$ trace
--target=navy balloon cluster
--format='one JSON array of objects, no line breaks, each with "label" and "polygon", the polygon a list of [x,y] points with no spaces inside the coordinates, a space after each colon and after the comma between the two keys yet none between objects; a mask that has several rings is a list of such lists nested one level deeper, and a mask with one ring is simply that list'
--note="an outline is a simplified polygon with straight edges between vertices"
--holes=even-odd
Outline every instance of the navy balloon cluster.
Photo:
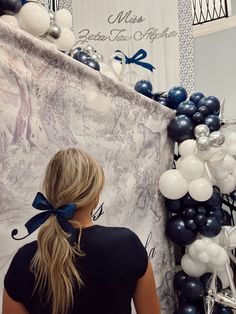
[{"label": "navy balloon cluster", "polygon": [[0,0],[0,15],[5,14],[17,14],[20,10],[22,6],[22,1],[20,0]]},{"label": "navy balloon cluster", "polygon": [[167,210],[175,214],[168,221],[166,227],[166,233],[169,239],[174,243],[183,246],[191,244],[192,242],[196,240],[198,232],[207,237],[215,237],[220,233],[222,225],[228,224],[229,216],[227,212],[221,208],[221,195],[215,187],[212,196],[208,201],[204,202],[198,202],[192,198],[188,193],[182,198],[178,200],[172,200],[165,198],[165,205]]},{"label": "navy balloon cluster", "polygon": [[88,52],[84,51],[79,47],[78,47],[73,50],[73,54],[71,56],[76,60],[86,65],[95,70],[100,71],[100,66],[98,62],[92,58],[92,57]]}]

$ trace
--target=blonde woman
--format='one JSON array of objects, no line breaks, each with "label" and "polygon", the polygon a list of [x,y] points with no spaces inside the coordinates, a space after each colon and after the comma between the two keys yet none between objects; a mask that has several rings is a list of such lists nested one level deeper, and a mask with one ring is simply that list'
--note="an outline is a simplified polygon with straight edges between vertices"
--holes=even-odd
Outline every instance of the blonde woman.
[{"label": "blonde woman", "polygon": [[[118,228],[93,225],[91,218],[91,214],[98,204],[99,196],[104,184],[104,174],[100,165],[86,153],[74,148],[58,151],[52,158],[47,167],[43,187],[45,195],[38,193],[32,205],[41,211],[26,223],[26,228],[30,234],[39,227],[38,240],[27,244],[18,250],[12,261],[4,280],[3,314],[131,314],[131,301],[133,297],[136,310],[138,314],[159,314],[160,310],[152,268],[148,260],[146,251],[136,234],[126,228]],[[17,230],[12,231],[12,237],[16,238]]]}]

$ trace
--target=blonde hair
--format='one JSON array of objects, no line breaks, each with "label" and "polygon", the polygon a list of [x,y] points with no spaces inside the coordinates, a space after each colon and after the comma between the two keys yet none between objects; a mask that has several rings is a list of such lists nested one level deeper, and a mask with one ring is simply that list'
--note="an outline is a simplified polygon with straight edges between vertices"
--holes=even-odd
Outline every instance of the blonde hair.
[{"label": "blonde hair", "polygon": [[[83,255],[80,246],[81,226],[72,220],[70,222],[75,225],[80,227],[79,239],[77,244],[73,246],[66,240],[69,236],[60,226],[55,215],[52,215],[41,227],[38,234],[38,248],[31,264],[31,269],[35,276],[35,290],[41,295],[46,295],[46,302],[50,302],[52,309],[52,314],[66,314],[73,305],[73,293],[75,286],[80,288],[83,283],[81,276],[75,266],[75,260],[77,256]],[[60,151],[53,156],[47,167],[43,185],[43,189],[46,197],[53,207],[57,208],[65,204],[73,203],[77,205],[77,210],[92,203],[96,199],[104,185],[104,174],[100,165],[91,157],[87,153],[75,148],[70,148]]]}]

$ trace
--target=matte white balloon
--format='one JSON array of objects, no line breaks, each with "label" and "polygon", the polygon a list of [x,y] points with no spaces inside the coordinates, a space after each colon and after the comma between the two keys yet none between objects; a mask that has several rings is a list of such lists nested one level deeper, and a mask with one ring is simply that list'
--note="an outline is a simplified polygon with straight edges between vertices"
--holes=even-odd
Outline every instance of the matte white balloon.
[{"label": "matte white balloon", "polygon": [[212,196],[213,192],[213,188],[209,181],[203,178],[200,178],[190,182],[189,187],[189,193],[192,198],[198,201],[206,201]]},{"label": "matte white balloon", "polygon": [[12,15],[2,15],[0,18],[6,22],[14,26],[19,27],[20,27],[18,21],[16,17]]},{"label": "matte white balloon", "polygon": [[232,174],[235,180],[236,183],[236,168],[233,172],[233,174]]},{"label": "matte white balloon", "polygon": [[182,160],[180,170],[182,174],[185,178],[189,180],[193,180],[201,177],[203,173],[204,169],[204,164],[199,158],[194,155],[191,155],[187,156]]},{"label": "matte white balloon", "polygon": [[55,42],[58,49],[62,51],[67,51],[73,47],[75,43],[75,37],[72,31],[66,28],[61,27],[61,35]]},{"label": "matte white balloon", "polygon": [[56,21],[61,27],[70,28],[72,27],[72,16],[70,12],[68,10],[64,9],[59,9],[61,10],[58,10],[55,14]]},{"label": "matte white balloon", "polygon": [[[217,275],[220,279],[222,283],[223,289],[224,289],[230,286],[229,280],[226,270],[225,271],[219,272],[217,270]],[[231,267],[229,267],[230,272],[232,279],[234,275],[233,271]]]},{"label": "matte white balloon", "polygon": [[214,168],[213,173],[214,171],[214,175],[217,180],[223,180],[227,178],[228,174],[227,170],[222,166],[218,166],[220,167]]},{"label": "matte white balloon", "polygon": [[208,253],[212,256],[210,257],[217,258],[215,257],[219,256],[221,250],[220,246],[215,243],[212,243],[208,245],[207,248]]},{"label": "matte white balloon", "polygon": [[226,194],[228,194],[232,192],[235,188],[236,182],[233,176],[232,175],[228,175],[225,179],[217,181],[216,185],[219,187],[221,193]]},{"label": "matte white balloon", "polygon": [[231,144],[227,146],[226,149],[229,154],[233,156],[236,156],[236,144]]},{"label": "matte white balloon", "polygon": [[233,171],[236,169],[236,163],[235,159],[231,156],[227,154],[226,155],[223,161],[222,165],[230,174],[234,172]]},{"label": "matte white balloon", "polygon": [[210,257],[206,251],[204,252],[199,253],[198,258],[200,262],[205,263],[207,264],[210,260]]},{"label": "matte white balloon", "polygon": [[190,139],[183,141],[179,146],[179,153],[180,155],[186,157],[184,156],[193,155],[195,153],[196,149],[196,141],[192,139]]},{"label": "matte white balloon", "polygon": [[22,6],[22,7],[18,15],[17,15],[20,26],[23,29],[29,33],[35,36],[43,35],[44,34],[48,31],[50,24],[50,18],[48,13],[46,9],[41,5],[37,3],[33,2],[29,2]]},{"label": "matte white balloon", "polygon": [[178,168],[178,171],[181,167],[182,162],[184,158],[185,157],[180,157],[180,159],[179,157],[177,161],[175,161],[175,166],[177,170]]},{"label": "matte white balloon", "polygon": [[192,260],[188,254],[186,254],[182,257],[181,261],[181,265],[184,271],[187,275],[195,277],[199,277],[204,274],[207,270],[207,268],[206,264],[200,262],[194,261]]},{"label": "matte white balloon", "polygon": [[166,197],[170,199],[178,199],[182,197],[187,193],[188,189],[188,184],[186,180],[178,170],[174,169],[170,170],[168,170],[161,175],[159,182],[159,188],[161,193]]}]

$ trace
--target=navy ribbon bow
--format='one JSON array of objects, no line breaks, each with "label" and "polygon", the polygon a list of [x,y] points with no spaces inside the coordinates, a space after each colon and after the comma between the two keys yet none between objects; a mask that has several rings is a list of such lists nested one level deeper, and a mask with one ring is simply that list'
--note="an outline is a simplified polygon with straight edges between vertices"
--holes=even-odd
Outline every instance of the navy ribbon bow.
[{"label": "navy ribbon bow", "polygon": [[[147,57],[147,53],[144,49],[140,49],[130,58],[125,55],[122,51],[118,50],[117,50],[114,52],[118,52],[122,53],[125,57],[126,64],[129,64],[133,63],[143,67],[153,72],[153,69],[156,69],[149,63],[148,63],[141,61]],[[122,60],[120,57],[116,56],[115,59],[119,61],[123,61]]]},{"label": "navy ribbon bow", "polygon": [[38,192],[33,202],[32,206],[37,209],[43,211],[43,212],[36,215],[26,222],[25,226],[28,232],[26,236],[19,238],[14,237],[18,234],[18,229],[14,229],[11,234],[12,238],[16,240],[21,240],[26,238],[36,230],[52,215],[56,215],[58,222],[62,228],[65,232],[70,234],[69,242],[72,244],[76,241],[76,230],[68,220],[72,218],[74,213],[76,209],[76,204],[67,204],[55,209],[53,207],[44,196],[42,193]]}]

